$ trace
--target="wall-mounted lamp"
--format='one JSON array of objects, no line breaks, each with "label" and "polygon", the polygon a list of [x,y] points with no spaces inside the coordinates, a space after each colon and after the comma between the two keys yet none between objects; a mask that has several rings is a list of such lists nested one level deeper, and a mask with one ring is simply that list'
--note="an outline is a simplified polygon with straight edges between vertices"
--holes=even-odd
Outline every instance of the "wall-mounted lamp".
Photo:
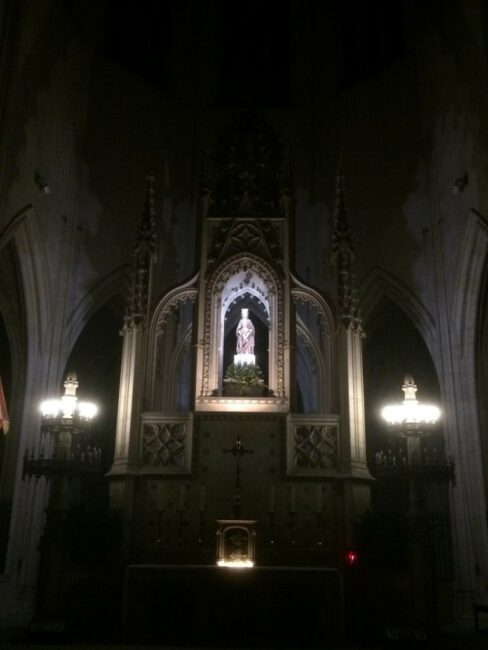
[{"label": "wall-mounted lamp", "polygon": [[51,190],[51,188],[49,184],[46,180],[40,173],[37,169],[34,176],[34,181],[40,191],[46,194],[50,194]]},{"label": "wall-mounted lamp", "polygon": [[468,172],[464,172],[464,174],[455,180],[453,185],[452,188],[452,193],[455,194],[462,193],[465,189],[469,182]]}]

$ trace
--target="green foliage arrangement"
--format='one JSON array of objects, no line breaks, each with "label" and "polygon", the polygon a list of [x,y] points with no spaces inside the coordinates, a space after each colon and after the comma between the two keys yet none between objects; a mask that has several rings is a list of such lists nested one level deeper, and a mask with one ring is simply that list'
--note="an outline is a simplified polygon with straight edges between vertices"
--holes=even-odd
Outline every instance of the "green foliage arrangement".
[{"label": "green foliage arrangement", "polygon": [[231,384],[237,384],[245,386],[261,386],[264,384],[264,380],[262,372],[259,367],[260,366],[247,364],[237,365],[233,363],[228,366],[225,376],[224,382]]}]

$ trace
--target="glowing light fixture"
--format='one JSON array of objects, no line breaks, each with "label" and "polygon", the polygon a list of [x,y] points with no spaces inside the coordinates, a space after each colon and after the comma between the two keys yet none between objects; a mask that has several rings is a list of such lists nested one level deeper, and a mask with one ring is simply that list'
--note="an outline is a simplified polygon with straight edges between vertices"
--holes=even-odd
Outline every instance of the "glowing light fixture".
[{"label": "glowing light fixture", "polygon": [[64,385],[64,393],[59,399],[47,399],[41,403],[40,410],[42,414],[41,435],[32,449],[26,449],[24,456],[24,476],[46,477],[58,481],[58,487],[54,491],[56,495],[56,508],[67,509],[67,490],[59,487],[75,476],[99,474],[102,467],[102,451],[98,444],[97,433],[92,430],[93,421],[99,409],[94,403],[79,401],[76,395],[78,384],[76,373],[72,372],[67,375]]},{"label": "glowing light fixture", "polygon": [[239,569],[243,569],[250,568],[254,567],[254,562],[250,560],[220,560],[216,563],[219,567],[223,567]]},{"label": "glowing light fixture", "polygon": [[416,398],[417,387],[411,375],[406,375],[403,387],[405,398],[401,404],[394,404],[385,406],[382,410],[382,417],[391,425],[398,425],[403,424],[407,425],[434,424],[440,419],[441,411],[436,405],[422,404]]},{"label": "glowing light fixture", "polygon": [[47,419],[55,419],[59,418],[66,422],[70,422],[75,418],[87,421],[92,420],[96,415],[98,411],[98,407],[94,403],[88,402],[79,402],[76,393],[79,383],[77,379],[76,373],[69,373],[64,383],[65,393],[60,399],[49,399],[42,402],[40,408],[43,417]]}]

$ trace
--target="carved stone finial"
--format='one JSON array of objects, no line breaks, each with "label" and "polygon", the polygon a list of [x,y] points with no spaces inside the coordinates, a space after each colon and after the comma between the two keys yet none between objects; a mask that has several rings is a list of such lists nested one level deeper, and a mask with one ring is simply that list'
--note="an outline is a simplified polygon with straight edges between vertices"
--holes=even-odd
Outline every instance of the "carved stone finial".
[{"label": "carved stone finial", "polygon": [[336,179],[336,196],[334,228],[332,238],[332,262],[337,268],[337,290],[339,315],[342,326],[350,327],[361,329],[361,321],[357,297],[357,292],[355,284],[354,261],[355,256],[352,235],[347,216],[344,176],[340,167]]},{"label": "carved stone finial", "polygon": [[203,216],[206,217],[212,204],[212,191],[211,187],[212,185],[210,169],[210,158],[208,150],[206,148],[203,152],[200,183],[200,191],[202,210]]},{"label": "carved stone finial", "polygon": [[332,250],[334,257],[341,253],[346,254],[354,258],[354,249],[351,232],[348,221],[345,194],[345,181],[341,168],[339,168],[336,180],[336,191],[335,214],[334,229],[333,233]]},{"label": "carved stone finial", "polygon": [[148,310],[152,267],[156,260],[156,231],[154,215],[154,175],[151,170],[146,177],[146,187],[144,207],[137,234],[136,243],[134,249],[134,265],[131,285],[127,302],[124,321],[126,327],[137,325],[146,318]]},{"label": "carved stone finial", "polygon": [[292,162],[290,155],[288,157],[283,178],[281,194],[281,208],[286,217],[290,216],[293,203],[294,191],[294,175]]},{"label": "carved stone finial", "polygon": [[214,216],[223,216],[230,217],[247,215],[272,217],[281,216],[280,212],[284,175],[282,169],[283,159],[282,144],[273,129],[254,113],[245,111],[237,118],[222,135],[218,144],[215,157],[215,168],[208,179],[211,183],[201,184],[204,189],[203,198],[208,204],[209,185],[212,189],[210,206]]},{"label": "carved stone finial", "polygon": [[156,234],[154,214],[154,184],[155,176],[151,169],[146,177],[146,187],[144,207],[142,216],[138,230],[137,240],[135,247],[135,252],[136,256],[147,248],[153,256],[155,255],[156,247]]}]

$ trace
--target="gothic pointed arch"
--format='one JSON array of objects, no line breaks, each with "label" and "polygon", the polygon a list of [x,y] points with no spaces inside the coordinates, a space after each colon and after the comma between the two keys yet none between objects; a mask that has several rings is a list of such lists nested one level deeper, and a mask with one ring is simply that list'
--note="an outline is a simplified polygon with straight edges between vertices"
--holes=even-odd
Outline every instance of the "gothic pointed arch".
[{"label": "gothic pointed arch", "polygon": [[478,325],[471,315],[479,312],[480,305],[483,295],[484,281],[488,259],[488,219],[473,209],[470,214],[464,238],[457,277],[457,283],[453,308],[453,318],[458,334],[460,347],[464,357],[474,363],[474,352],[472,348],[472,341],[476,339],[475,329]]},{"label": "gothic pointed arch", "polygon": [[[322,295],[317,291],[303,283],[292,275],[293,285],[291,293],[296,312],[297,332],[297,400],[305,412],[332,412],[333,393],[332,370],[334,362],[333,337],[335,330],[335,321],[329,305]],[[311,395],[315,395],[313,399],[309,399]],[[308,396],[304,397],[305,392]]]},{"label": "gothic pointed arch", "polygon": [[[370,322],[374,324],[365,340],[364,353],[364,369],[368,463],[377,479],[372,492],[372,515],[394,522],[404,518],[410,507],[411,494],[406,483],[385,480],[380,468],[386,464],[403,464],[406,457],[405,439],[399,436],[393,436],[381,414],[382,408],[389,403],[398,403],[402,398],[402,385],[406,374],[412,375],[418,387],[418,398],[421,402],[441,404],[441,388],[437,369],[433,358],[419,330],[406,311],[401,309],[391,298],[383,295],[370,315]],[[449,495],[449,486],[447,482],[439,481],[427,485],[424,497],[427,511],[434,513],[436,524],[433,534],[433,542],[439,550],[436,554],[435,568],[436,574],[452,577]],[[422,453],[426,459],[445,458],[448,453],[441,420],[436,429],[422,441]],[[406,532],[399,527],[398,548],[407,544]]]},{"label": "gothic pointed arch", "polygon": [[296,371],[297,391],[297,412],[310,413],[323,412],[327,412],[324,396],[321,389],[326,385],[326,372],[321,352],[306,324],[297,316],[297,346],[296,363],[297,367]]},{"label": "gothic pointed arch", "polygon": [[27,335],[27,340],[32,350],[39,350],[41,344],[43,327],[52,319],[52,301],[48,289],[48,269],[42,248],[40,245],[41,239],[33,206],[29,204],[17,213],[10,221],[0,235],[0,252],[9,241],[13,241],[19,262],[20,276],[24,293]]},{"label": "gothic pointed arch", "polygon": [[[190,407],[190,397],[185,398],[178,408],[177,395],[191,394],[191,350],[187,349],[190,344],[193,330],[194,308],[198,293],[196,286],[199,275],[198,273],[185,283],[169,291],[158,303],[152,316],[149,329],[148,358],[144,407],[145,411],[175,411],[182,410],[184,401],[188,411]],[[187,358],[184,362],[182,355]]]},{"label": "gothic pointed arch", "polygon": [[380,416],[381,408],[385,403],[398,401],[399,393],[405,374],[411,374],[419,387],[420,399],[440,403],[440,386],[436,366],[432,355],[418,329],[408,313],[387,296],[383,295],[376,304],[374,310],[369,316],[370,322],[374,324],[365,340],[364,359],[365,395],[368,433],[367,446],[370,463],[374,467],[373,456],[378,447],[377,435],[387,437],[387,430]]},{"label": "gothic pointed arch", "polygon": [[[24,301],[18,256],[14,239],[3,246],[0,257],[0,314],[2,315],[4,336],[8,342],[8,357],[12,360],[8,365],[13,369],[19,370],[25,363],[25,312]],[[0,354],[0,375],[5,364],[3,356]]]},{"label": "gothic pointed arch", "polygon": [[203,367],[201,386],[197,387],[197,392],[204,397],[213,395],[222,390],[223,372],[223,351],[225,332],[225,320],[233,306],[246,300],[254,301],[256,314],[260,312],[268,327],[268,384],[274,395],[280,398],[285,396],[284,359],[284,302],[282,280],[270,263],[254,254],[248,252],[234,255],[223,262],[208,278],[205,297],[205,314],[203,334]]},{"label": "gothic pointed arch", "polygon": [[486,264],[483,275],[483,282],[481,288],[477,322],[476,351],[476,381],[480,435],[483,460],[485,486],[485,492],[488,496],[488,398],[486,386],[488,386],[488,264]]},{"label": "gothic pointed arch", "polygon": [[[40,392],[46,385],[53,384],[60,370],[59,363],[50,359],[48,363],[40,363],[46,352],[46,343],[53,314],[53,297],[49,288],[49,274],[35,213],[32,205],[27,205],[12,218],[0,236],[0,250],[3,257],[7,247],[11,247],[17,261],[16,290],[22,296],[18,321],[7,326],[11,331],[21,323],[19,330],[15,332],[13,351],[18,356],[15,362],[16,374],[10,414],[12,421],[11,430],[17,433],[10,438],[8,473],[6,481],[9,496],[12,500],[12,513],[9,529],[9,543],[5,560],[5,573],[15,575],[19,584],[34,584],[37,573],[37,548],[43,524],[43,515],[48,491],[46,482],[42,478],[34,488],[22,485],[22,464],[14,460],[19,457],[19,451],[33,444],[38,432],[38,414],[32,406],[40,397]],[[27,527],[26,511],[33,514]],[[8,315],[9,322],[13,314]]]},{"label": "gothic pointed arch", "polygon": [[[470,216],[464,239],[459,267],[457,292],[453,313],[457,331],[460,353],[466,368],[467,377],[474,377],[477,401],[477,423],[472,416],[470,429],[474,432],[478,429],[479,433],[486,498],[488,498],[488,410],[486,406],[488,401],[486,391],[488,372],[487,354],[488,350],[488,222],[479,212],[472,210]],[[471,318],[472,314],[476,314],[476,319]]]},{"label": "gothic pointed arch", "polygon": [[192,331],[192,323],[189,322],[176,344],[170,360],[168,381],[165,384],[168,393],[165,397],[165,402],[171,406],[168,410],[176,412],[189,412],[191,405],[191,391],[192,369],[191,345]]},{"label": "gothic pointed arch", "polygon": [[93,289],[85,294],[75,307],[69,318],[67,332],[69,348],[68,352],[71,353],[71,347],[80,336],[85,326],[98,311],[105,305],[123,300],[127,293],[130,281],[130,269],[129,265],[123,265],[115,270],[98,283]]},{"label": "gothic pointed arch", "polygon": [[436,330],[434,321],[428,310],[413,292],[397,278],[380,267],[374,267],[368,274],[360,286],[359,299],[366,332],[374,325],[374,317],[378,312],[377,308],[384,296],[404,311],[422,336],[432,356],[435,357],[436,351]]},{"label": "gothic pointed arch", "polygon": [[115,431],[118,397],[119,377],[121,358],[122,341],[119,332],[124,310],[124,303],[113,294],[84,321],[84,325],[73,344],[63,370],[63,377],[70,372],[76,372],[80,385],[78,393],[81,397],[94,402],[102,407],[93,425],[93,430],[98,436],[103,452],[103,459],[105,463],[112,457],[114,444],[113,433]]},{"label": "gothic pointed arch", "polygon": [[8,541],[8,532],[16,465],[15,460],[18,448],[19,427],[18,422],[23,395],[22,391],[25,369],[25,330],[23,297],[19,288],[21,284],[19,276],[20,272],[13,240],[4,245],[0,257],[0,376],[7,406],[10,424],[9,434],[7,436],[4,430],[0,429],[0,571],[3,572]]}]

